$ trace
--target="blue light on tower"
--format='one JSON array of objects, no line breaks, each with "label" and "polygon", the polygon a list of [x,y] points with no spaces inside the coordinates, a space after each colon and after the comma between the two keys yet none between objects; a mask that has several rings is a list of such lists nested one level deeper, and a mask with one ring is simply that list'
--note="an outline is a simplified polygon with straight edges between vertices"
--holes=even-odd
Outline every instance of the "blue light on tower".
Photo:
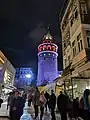
[{"label": "blue light on tower", "polygon": [[42,42],[38,47],[38,72],[37,81],[37,85],[41,85],[45,83],[45,84],[48,83],[52,83],[58,76],[58,66],[57,59],[58,55],[57,50],[58,52],[58,47],[53,41],[53,39],[50,33],[48,32],[44,37]]}]

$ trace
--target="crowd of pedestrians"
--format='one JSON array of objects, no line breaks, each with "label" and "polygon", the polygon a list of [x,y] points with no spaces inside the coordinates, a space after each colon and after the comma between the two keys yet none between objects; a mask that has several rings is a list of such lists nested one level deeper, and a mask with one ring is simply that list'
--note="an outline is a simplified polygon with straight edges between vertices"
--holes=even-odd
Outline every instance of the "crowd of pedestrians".
[{"label": "crowd of pedestrians", "polygon": [[68,120],[68,117],[71,120],[78,120],[82,118],[84,120],[90,120],[90,90],[88,89],[85,90],[82,97],[80,98],[78,97],[72,100],[73,99],[70,99],[68,95],[64,92],[60,91],[60,95],[58,96],[57,97],[52,89],[50,94],[46,91],[47,92],[42,91],[40,92],[38,88],[39,87],[36,87],[33,92],[29,90],[27,92],[23,92],[23,94],[22,94],[17,90],[15,90],[9,95],[8,99],[7,110],[8,108],[10,109],[9,116],[10,120],[20,120],[21,115],[23,114],[23,110],[25,103],[25,102],[28,97],[28,106],[32,106],[34,108],[34,112],[35,114],[34,119],[38,119],[37,118],[39,114],[39,110],[40,112],[40,120],[42,120],[45,111],[48,112],[48,110],[51,114],[51,120],[56,120],[56,115],[57,113],[60,114],[60,120]]}]

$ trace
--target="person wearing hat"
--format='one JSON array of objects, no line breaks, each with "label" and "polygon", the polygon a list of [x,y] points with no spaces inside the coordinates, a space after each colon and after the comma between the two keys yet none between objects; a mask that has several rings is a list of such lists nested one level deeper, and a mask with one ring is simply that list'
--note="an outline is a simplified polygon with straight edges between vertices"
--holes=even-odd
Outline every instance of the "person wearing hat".
[{"label": "person wearing hat", "polygon": [[13,97],[12,103],[10,108],[11,110],[11,114],[10,119],[13,120],[20,120],[21,115],[23,114],[23,110],[25,102],[23,98],[21,97],[20,96],[20,92],[17,90],[13,91],[15,92],[14,95],[14,99]]}]

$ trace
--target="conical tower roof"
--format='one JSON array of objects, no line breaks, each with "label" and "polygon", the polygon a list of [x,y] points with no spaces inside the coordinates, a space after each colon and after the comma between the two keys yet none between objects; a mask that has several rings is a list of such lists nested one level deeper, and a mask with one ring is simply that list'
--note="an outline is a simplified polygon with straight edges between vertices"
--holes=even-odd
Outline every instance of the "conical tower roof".
[{"label": "conical tower roof", "polygon": [[49,29],[47,33],[44,37],[44,39],[48,40],[46,39],[51,40],[54,38],[51,36]]}]

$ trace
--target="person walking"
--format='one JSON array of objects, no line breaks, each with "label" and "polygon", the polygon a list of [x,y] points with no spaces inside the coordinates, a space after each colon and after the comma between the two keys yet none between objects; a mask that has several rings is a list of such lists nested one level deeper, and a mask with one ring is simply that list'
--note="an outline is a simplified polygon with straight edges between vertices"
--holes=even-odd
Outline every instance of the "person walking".
[{"label": "person walking", "polygon": [[28,105],[30,108],[31,105],[32,99],[33,95],[32,97],[32,92],[30,91],[28,91]]},{"label": "person walking", "polygon": [[40,120],[42,120],[44,112],[44,107],[46,103],[47,100],[46,99],[44,93],[44,91],[42,91],[40,95]]},{"label": "person walking", "polygon": [[90,120],[90,90],[88,89],[87,88],[84,92],[83,96],[84,106],[84,120]]},{"label": "person walking", "polygon": [[19,96],[19,92],[20,91],[16,90],[14,96],[13,100],[12,98],[11,108],[10,106],[11,112],[11,114],[10,119],[13,120],[20,120],[21,115],[23,114],[23,110],[25,102],[23,98]]},{"label": "person walking", "polygon": [[36,87],[35,90],[33,97],[33,103],[35,112],[35,116],[34,118],[35,120],[38,116],[38,111],[39,103],[40,93],[38,89],[38,87]]},{"label": "person walking", "polygon": [[47,106],[50,110],[49,106],[49,102],[50,96],[48,92],[46,91],[44,95],[45,95],[46,101],[47,99],[45,106],[46,112],[47,110]]},{"label": "person walking", "polygon": [[73,100],[73,113],[75,120],[77,120],[77,119],[79,116],[79,98],[77,96],[77,98]]},{"label": "person walking", "polygon": [[82,96],[79,102],[79,117],[83,118],[84,120],[84,103],[83,98]]},{"label": "person walking", "polygon": [[67,120],[67,108],[68,100],[67,96],[62,93],[62,91],[60,91],[60,94],[57,99],[57,107],[59,111],[61,116],[61,120]]},{"label": "person walking", "polygon": [[56,101],[56,97],[53,90],[51,90],[51,94],[49,102],[49,104],[51,112],[52,119],[50,120],[56,120],[55,113]]}]

